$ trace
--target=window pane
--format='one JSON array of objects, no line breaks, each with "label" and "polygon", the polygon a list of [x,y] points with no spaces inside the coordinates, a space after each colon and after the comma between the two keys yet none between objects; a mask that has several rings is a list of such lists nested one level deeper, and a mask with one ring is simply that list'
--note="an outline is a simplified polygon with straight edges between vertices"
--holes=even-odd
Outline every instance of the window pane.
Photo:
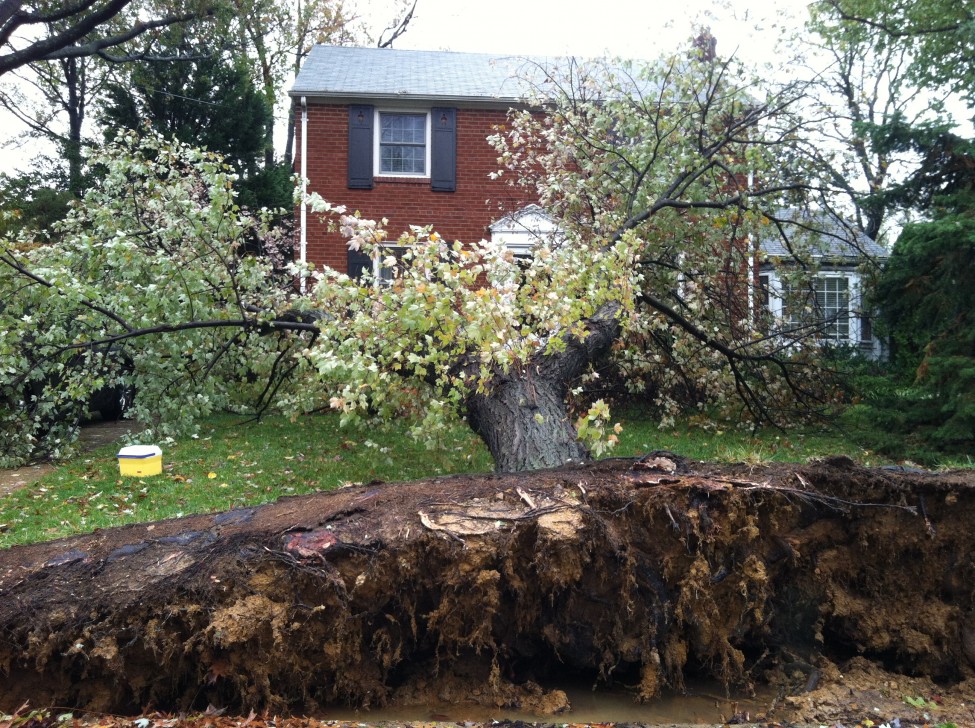
[{"label": "window pane", "polygon": [[424,147],[381,146],[381,171],[388,172],[419,174],[424,174],[425,152]]},{"label": "window pane", "polygon": [[770,304],[770,277],[767,275],[761,275],[759,278],[759,293],[761,301],[761,305],[766,309],[768,309]]},{"label": "window pane", "polygon": [[791,326],[819,326],[818,336],[834,340],[848,340],[850,336],[850,306],[849,279],[842,277],[821,277],[814,280],[811,288],[801,295],[794,291],[790,291],[788,286],[783,286],[783,299],[782,318]]},{"label": "window pane", "polygon": [[426,173],[425,163],[426,157],[426,114],[410,114],[380,113],[380,172],[398,174],[415,174],[422,175]]},{"label": "window pane", "polygon": [[[378,247],[376,253],[377,267],[376,278],[377,282],[383,285],[389,285],[396,279],[402,276],[404,264],[403,257],[410,248],[407,246],[391,246],[386,245]],[[394,263],[391,259],[395,259]]]},{"label": "window pane", "polygon": [[425,144],[425,115],[411,114],[381,114],[381,143]]},{"label": "window pane", "polygon": [[826,324],[824,333],[826,337],[838,340],[849,338],[849,282],[847,278],[830,277],[816,279],[815,286],[818,318]]}]

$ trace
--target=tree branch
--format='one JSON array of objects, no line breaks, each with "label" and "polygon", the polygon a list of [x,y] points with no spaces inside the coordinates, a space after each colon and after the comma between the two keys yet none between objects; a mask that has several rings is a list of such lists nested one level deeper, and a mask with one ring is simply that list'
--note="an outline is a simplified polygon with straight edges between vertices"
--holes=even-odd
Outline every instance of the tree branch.
[{"label": "tree branch", "polygon": [[[386,28],[380,36],[377,46],[380,48],[389,48],[396,39],[405,33],[412,18],[417,5],[418,0],[414,0],[410,9],[403,18],[403,19]],[[383,36],[389,31],[393,31],[391,36],[384,41]]]},{"label": "tree branch", "polygon": [[922,35],[956,32],[973,19],[972,13],[967,13],[966,23],[961,21],[930,27],[921,27],[914,25],[904,28],[896,28],[888,23],[849,13],[842,8],[840,0],[827,0],[829,5],[837,12],[839,18],[846,21],[858,23],[881,31],[895,38],[904,38]]},{"label": "tree branch", "polygon": [[81,15],[94,4],[94,0],[89,0],[70,6],[51,16],[30,16],[16,13],[22,3],[15,0],[5,0],[4,5],[0,6],[0,21],[7,14],[7,22],[0,32],[0,43],[6,43],[18,27],[75,18],[75,22],[63,30],[31,43],[22,49],[0,56],[0,75],[33,62],[63,58],[101,55],[105,50],[125,43],[149,31],[192,20],[200,16],[195,13],[169,15],[149,21],[139,21],[126,31],[78,44],[98,28],[119,15],[134,0],[109,0],[101,7],[86,15]]}]

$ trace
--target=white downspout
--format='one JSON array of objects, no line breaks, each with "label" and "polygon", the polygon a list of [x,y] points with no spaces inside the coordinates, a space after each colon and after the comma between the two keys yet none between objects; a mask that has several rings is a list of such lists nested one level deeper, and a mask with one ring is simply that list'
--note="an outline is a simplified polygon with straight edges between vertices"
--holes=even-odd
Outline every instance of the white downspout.
[{"label": "white downspout", "polygon": [[749,324],[754,327],[757,321],[756,311],[755,288],[758,283],[758,259],[757,248],[750,234],[748,238],[749,256],[750,260],[749,271],[749,278],[747,286],[748,296],[748,302]]},{"label": "white downspout", "polygon": [[306,97],[300,97],[301,112],[301,169],[300,173],[302,186],[300,210],[300,243],[299,258],[302,270],[300,281],[300,292],[305,295],[307,286],[307,277],[304,272],[307,259],[307,196],[308,192],[307,167],[307,130],[308,122]]}]

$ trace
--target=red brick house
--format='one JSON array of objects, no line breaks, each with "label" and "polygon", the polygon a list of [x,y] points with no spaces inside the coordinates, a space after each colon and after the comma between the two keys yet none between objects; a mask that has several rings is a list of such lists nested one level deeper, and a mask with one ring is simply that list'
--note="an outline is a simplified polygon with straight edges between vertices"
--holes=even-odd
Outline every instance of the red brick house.
[{"label": "red brick house", "polygon": [[[390,233],[395,235],[413,225],[432,225],[447,240],[475,241],[491,239],[502,241],[516,254],[527,255],[538,236],[558,236],[557,224],[540,208],[502,180],[490,178],[498,169],[497,155],[486,139],[506,122],[508,110],[524,106],[529,84],[523,78],[546,67],[546,59],[484,54],[327,46],[314,46],[289,93],[298,107],[296,171],[309,181],[308,190],[371,219],[388,218]],[[868,240],[853,239],[843,225],[827,216],[811,225],[793,221],[799,233],[815,232],[812,252],[820,267],[812,294],[823,318],[832,317],[824,338],[876,354],[881,350],[860,307],[860,276],[855,267],[864,255],[885,258],[885,249]],[[348,249],[346,239],[303,210],[298,223],[300,258],[355,276],[367,269],[384,276],[378,261]],[[760,240],[743,276],[759,290],[765,308],[780,319],[791,320],[777,270],[790,256],[779,240]],[[756,294],[742,291],[742,301],[753,312]]]},{"label": "red brick house", "polygon": [[[360,211],[365,218],[388,218],[390,233],[397,234],[412,225],[432,225],[447,240],[474,241],[491,238],[491,225],[531,201],[516,198],[513,188],[488,176],[498,170],[497,154],[486,140],[505,121],[509,109],[522,105],[524,86],[518,79],[519,69],[532,66],[524,58],[480,54],[324,46],[313,47],[290,92],[297,109],[296,171],[309,180],[309,192],[316,192],[329,202]],[[355,275],[373,262],[348,248],[342,236],[330,232],[314,215],[302,215],[299,221],[299,248],[309,261]]]}]

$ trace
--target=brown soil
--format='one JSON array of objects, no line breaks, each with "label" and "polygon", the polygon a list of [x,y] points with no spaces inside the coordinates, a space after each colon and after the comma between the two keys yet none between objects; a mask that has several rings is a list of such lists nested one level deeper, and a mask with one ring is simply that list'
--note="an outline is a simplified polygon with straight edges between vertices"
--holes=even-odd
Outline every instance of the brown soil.
[{"label": "brown soil", "polygon": [[679,690],[690,677],[712,677],[739,691],[767,682],[780,688],[763,719],[808,723],[900,720],[902,725],[944,721],[975,726],[975,472],[932,474],[860,469],[843,457],[807,466],[718,466],[677,462],[676,473],[662,457],[654,464],[623,461],[521,475],[458,476],[403,484],[371,484],[334,493],[283,499],[269,506],[127,527],[0,552],[0,710],[10,711],[25,702],[123,713],[202,710],[208,705],[231,709],[311,714],[330,704],[369,706],[455,701],[557,714],[569,707],[558,685],[567,679],[633,684],[635,699],[650,700],[666,688]]}]

